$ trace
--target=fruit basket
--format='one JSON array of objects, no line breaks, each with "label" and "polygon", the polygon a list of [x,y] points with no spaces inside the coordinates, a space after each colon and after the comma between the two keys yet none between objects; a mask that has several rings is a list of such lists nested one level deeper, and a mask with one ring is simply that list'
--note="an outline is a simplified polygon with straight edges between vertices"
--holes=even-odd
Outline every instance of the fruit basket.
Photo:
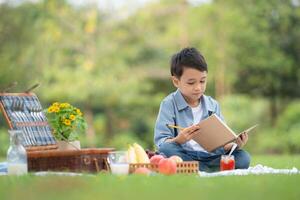
[{"label": "fruit basket", "polygon": [[[199,167],[199,163],[196,161],[187,161],[185,162],[177,163],[177,174],[194,174],[198,173]],[[129,167],[129,173],[133,173],[137,168],[144,167],[152,171],[157,172],[158,172],[158,166],[157,164],[145,163],[136,163],[134,164],[130,164]]]},{"label": "fruit basket", "polygon": [[[145,151],[141,145],[134,143],[133,145],[129,145],[128,150],[122,152],[121,156],[119,156],[120,164],[124,164],[124,161],[128,161],[125,163],[130,163],[126,168],[127,174],[137,173],[148,174],[146,173],[156,172],[169,175],[174,174],[194,174],[198,173],[199,169],[199,162],[195,161],[191,161],[185,162],[178,156],[174,155],[169,158],[165,158],[164,156],[157,154],[148,150]],[[109,156],[107,160],[108,165],[110,169],[113,162],[117,163]],[[118,158],[115,155],[114,158]],[[113,169],[111,172],[114,173]],[[108,161],[111,160],[112,162]],[[124,169],[125,171],[125,164]]]}]

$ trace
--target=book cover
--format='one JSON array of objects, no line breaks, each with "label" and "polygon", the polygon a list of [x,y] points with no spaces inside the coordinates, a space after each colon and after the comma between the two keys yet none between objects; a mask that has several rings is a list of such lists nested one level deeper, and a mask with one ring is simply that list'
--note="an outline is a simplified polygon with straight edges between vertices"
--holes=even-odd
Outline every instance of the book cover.
[{"label": "book cover", "polygon": [[226,144],[231,142],[235,140],[239,137],[239,135],[245,132],[249,132],[254,129],[257,125],[255,125],[245,130],[238,134],[237,134],[228,126],[215,114],[214,114],[209,117],[203,120],[198,124],[200,128],[200,134],[195,135],[192,139],[201,145],[205,150],[209,152],[213,151],[218,148],[223,146]]}]

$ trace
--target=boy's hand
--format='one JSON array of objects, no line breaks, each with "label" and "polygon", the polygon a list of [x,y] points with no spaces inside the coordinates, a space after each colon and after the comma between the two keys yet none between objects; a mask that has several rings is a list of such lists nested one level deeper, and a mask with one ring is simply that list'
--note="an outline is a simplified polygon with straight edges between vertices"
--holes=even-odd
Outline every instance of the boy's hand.
[{"label": "boy's hand", "polygon": [[180,144],[182,144],[192,139],[194,135],[195,135],[200,133],[200,129],[199,129],[198,125],[193,125],[191,126],[186,128],[180,131],[178,135],[174,138],[174,142],[176,142]]},{"label": "boy's hand", "polygon": [[223,147],[225,151],[226,152],[230,151],[232,147],[234,144],[234,142],[232,142],[227,144]]},{"label": "boy's hand", "polygon": [[239,148],[241,148],[247,143],[248,139],[248,134],[245,132],[243,133],[236,139],[236,143],[237,143]]}]

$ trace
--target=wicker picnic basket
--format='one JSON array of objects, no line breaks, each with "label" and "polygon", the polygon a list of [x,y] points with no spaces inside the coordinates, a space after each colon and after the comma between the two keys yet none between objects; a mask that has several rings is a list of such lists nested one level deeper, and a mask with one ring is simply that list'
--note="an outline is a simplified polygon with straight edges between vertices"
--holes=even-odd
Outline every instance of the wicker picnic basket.
[{"label": "wicker picnic basket", "polygon": [[106,163],[107,156],[109,152],[115,150],[112,148],[95,148],[72,150],[59,150],[58,147],[57,142],[53,136],[49,125],[39,100],[35,94],[30,92],[18,93],[4,93],[0,93],[0,109],[10,129],[18,130],[22,130],[22,140],[21,142],[27,151],[28,163],[28,171],[60,171],[83,172],[99,172],[104,170],[108,170]]},{"label": "wicker picnic basket", "polygon": [[[199,163],[196,161],[187,161],[189,162],[185,162],[177,163],[177,174],[193,174],[198,173],[199,167]],[[137,168],[144,167],[150,169],[151,171],[158,172],[158,165],[147,163],[138,163],[134,164],[130,164],[129,169],[129,173],[133,173]]]},{"label": "wicker picnic basket", "polygon": [[88,149],[74,150],[66,150],[62,151],[56,150],[32,151],[28,152],[28,167],[29,171],[62,171],[83,172],[91,172],[95,173],[109,170],[105,161],[109,152],[113,150],[113,148],[86,148]]}]

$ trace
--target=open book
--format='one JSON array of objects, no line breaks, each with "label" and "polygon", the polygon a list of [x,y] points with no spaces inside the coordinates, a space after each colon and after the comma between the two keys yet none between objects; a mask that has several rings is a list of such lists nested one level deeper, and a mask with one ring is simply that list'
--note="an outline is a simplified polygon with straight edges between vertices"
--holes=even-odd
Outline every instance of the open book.
[{"label": "open book", "polygon": [[198,124],[200,128],[200,134],[195,135],[192,139],[201,145],[205,150],[209,152],[213,151],[218,148],[237,139],[240,135],[241,134],[245,132],[247,133],[254,129],[257,125],[257,124],[245,130],[238,134],[236,134],[215,114],[214,114],[209,117],[203,120]]}]

